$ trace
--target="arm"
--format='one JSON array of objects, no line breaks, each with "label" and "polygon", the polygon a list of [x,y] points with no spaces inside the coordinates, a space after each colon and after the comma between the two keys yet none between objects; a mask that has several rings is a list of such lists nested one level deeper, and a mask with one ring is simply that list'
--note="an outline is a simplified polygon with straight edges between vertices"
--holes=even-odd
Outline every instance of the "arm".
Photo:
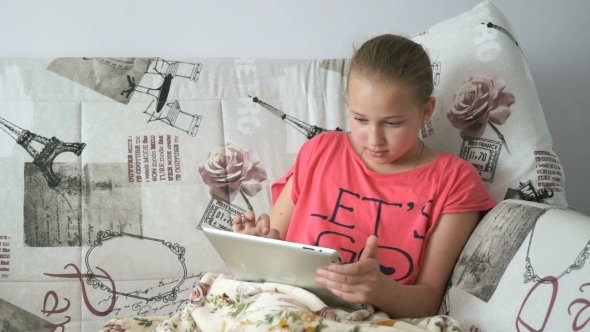
[{"label": "arm", "polygon": [[292,217],[295,206],[290,196],[291,192],[292,184],[293,180],[293,176],[289,177],[289,178],[274,204],[270,212],[270,227],[275,229],[279,232],[280,238],[284,240]]},{"label": "arm", "polygon": [[243,223],[240,215],[234,217],[233,231],[241,233],[259,236],[266,236],[277,239],[285,239],[287,230],[289,226],[293,212],[295,206],[290,196],[293,178],[292,175],[286,183],[270,211],[270,215],[264,214],[260,215],[257,221],[253,211],[248,211],[245,215],[245,219]]},{"label": "arm", "polygon": [[380,272],[377,252],[377,240],[375,236],[368,237],[366,248],[358,262],[341,265],[331,265],[328,270],[318,270],[318,283],[323,284],[340,297],[351,302],[360,303],[371,303],[393,318],[407,318],[424,317],[436,315],[442,299],[448,279],[464,246],[480,218],[479,211],[447,214],[442,215],[427,243],[424,255],[424,259],[420,273],[414,285],[402,285],[384,275]]}]

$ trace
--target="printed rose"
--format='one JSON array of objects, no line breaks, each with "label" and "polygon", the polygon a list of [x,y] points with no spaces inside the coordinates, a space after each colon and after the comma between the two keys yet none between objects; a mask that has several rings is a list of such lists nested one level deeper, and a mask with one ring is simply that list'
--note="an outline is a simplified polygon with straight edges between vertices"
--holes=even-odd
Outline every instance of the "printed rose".
[{"label": "printed rose", "polygon": [[509,107],[515,102],[515,98],[514,94],[504,91],[507,83],[497,74],[490,78],[476,75],[470,76],[458,90],[454,96],[453,105],[447,112],[447,116],[453,126],[461,130],[460,134],[462,138],[469,137],[481,137],[489,121],[499,125],[504,124],[506,120],[511,114]]},{"label": "printed rose", "polygon": [[324,318],[338,322],[341,322],[342,320],[334,310],[328,307],[325,307],[318,311],[313,312],[317,315]]},{"label": "printed rose", "polygon": [[193,290],[189,297],[189,302],[192,304],[197,304],[203,302],[204,296],[203,291],[200,286],[196,286]]},{"label": "printed rose", "polygon": [[257,166],[260,162],[258,155],[253,149],[246,149],[232,142],[227,142],[226,144],[211,151],[206,162],[199,165],[199,171],[204,182],[211,187],[210,194],[233,201],[239,191],[251,196],[256,195],[262,188],[261,182],[267,179],[266,172],[261,168]]},{"label": "printed rose", "polygon": [[104,326],[102,331],[107,332],[124,332],[130,327],[129,324],[123,324],[126,325],[125,327],[121,325],[121,323],[118,319],[114,318],[114,319],[109,320],[105,326]]}]

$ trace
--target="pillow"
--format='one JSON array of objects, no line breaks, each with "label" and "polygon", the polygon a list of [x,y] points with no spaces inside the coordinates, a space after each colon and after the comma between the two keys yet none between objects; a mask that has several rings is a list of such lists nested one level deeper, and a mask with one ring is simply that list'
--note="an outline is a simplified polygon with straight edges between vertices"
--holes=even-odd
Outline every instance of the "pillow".
[{"label": "pillow", "polygon": [[505,16],[490,1],[485,1],[470,11],[435,25],[411,38],[424,46],[431,58],[435,83],[436,110],[432,118],[421,130],[421,136],[428,145],[437,150],[453,153],[470,162],[475,166],[492,197],[498,201],[508,198],[549,203],[556,206],[567,207],[564,189],[564,172],[557,156],[552,147],[552,140],[533,81],[517,38]]},{"label": "pillow", "polygon": [[590,218],[580,213],[546,204],[513,200],[505,200],[489,212],[479,224],[463,249],[451,277],[441,308],[441,313],[449,315],[458,320],[465,331],[579,331],[588,325],[588,310],[590,303],[587,295],[590,277],[590,269],[583,267],[590,254]]},{"label": "pillow", "polygon": [[457,319],[465,331],[547,331],[580,330],[588,324],[588,301],[584,295],[590,275],[583,267],[589,254],[590,218],[565,209],[564,173],[556,154],[552,149],[552,141],[528,66],[513,30],[504,15],[489,1],[485,1],[470,11],[435,25],[412,37],[414,41],[422,44],[432,57],[437,103],[435,114],[420,133],[422,139],[435,149],[456,154],[470,162],[477,168],[491,196],[502,202],[479,223],[460,256],[452,274],[440,311]]}]

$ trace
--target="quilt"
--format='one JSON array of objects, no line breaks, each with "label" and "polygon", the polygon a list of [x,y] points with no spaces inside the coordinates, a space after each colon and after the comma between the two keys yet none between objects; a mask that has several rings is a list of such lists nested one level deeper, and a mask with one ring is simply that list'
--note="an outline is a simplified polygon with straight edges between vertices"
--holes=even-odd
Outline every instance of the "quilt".
[{"label": "quilt", "polygon": [[390,319],[383,312],[375,312],[375,308],[369,304],[366,309],[351,312],[326,306],[319,298],[301,288],[275,283],[255,283],[239,281],[220,275],[208,273],[202,278],[189,297],[188,305],[180,312],[171,317],[123,317],[108,321],[101,332],[146,332],[150,331],[165,332],[184,331],[188,332],[209,331],[360,331],[418,332],[423,331],[442,332],[461,331],[458,323],[450,317],[444,316],[400,320]]}]

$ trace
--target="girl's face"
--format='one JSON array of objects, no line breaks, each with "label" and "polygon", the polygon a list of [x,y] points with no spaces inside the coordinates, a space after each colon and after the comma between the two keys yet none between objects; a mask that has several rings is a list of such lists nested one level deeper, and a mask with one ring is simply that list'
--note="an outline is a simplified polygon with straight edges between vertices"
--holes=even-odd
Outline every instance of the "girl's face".
[{"label": "girl's face", "polygon": [[432,113],[435,102],[433,97],[421,107],[417,104],[409,88],[397,86],[392,84],[350,75],[348,87],[349,107],[349,117],[351,132],[351,142],[355,150],[361,157],[368,167],[374,171],[382,173],[391,173],[411,170],[421,156],[422,144],[418,139],[419,129]]}]

